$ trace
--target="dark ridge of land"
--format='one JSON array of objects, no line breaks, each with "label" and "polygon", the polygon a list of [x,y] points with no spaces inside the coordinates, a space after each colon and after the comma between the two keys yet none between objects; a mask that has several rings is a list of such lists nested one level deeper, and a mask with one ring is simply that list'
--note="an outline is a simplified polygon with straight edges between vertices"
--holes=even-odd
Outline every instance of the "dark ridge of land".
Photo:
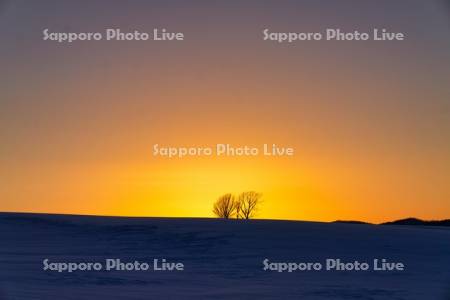
[{"label": "dark ridge of land", "polygon": [[440,220],[423,220],[416,218],[407,218],[405,219],[397,220],[389,222],[382,223],[379,225],[394,225],[425,226],[450,226],[450,219]]},{"label": "dark ridge of land", "polygon": [[[396,220],[388,222],[386,222],[378,224],[379,225],[395,225],[416,226],[450,226],[450,219],[440,220],[424,220],[416,218],[406,218],[404,219]],[[334,223],[355,224],[367,224],[374,225],[374,224],[366,222],[354,220],[338,220],[331,222]]]}]

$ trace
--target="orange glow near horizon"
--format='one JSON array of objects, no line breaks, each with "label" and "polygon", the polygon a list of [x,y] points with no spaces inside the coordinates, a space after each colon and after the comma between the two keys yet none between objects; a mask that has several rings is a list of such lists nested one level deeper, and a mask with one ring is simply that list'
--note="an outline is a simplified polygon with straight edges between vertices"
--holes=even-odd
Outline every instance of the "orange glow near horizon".
[{"label": "orange glow near horizon", "polygon": [[[369,172],[352,168],[344,165],[320,165],[294,158],[197,158],[169,159],[153,158],[146,164],[86,166],[57,166],[39,174],[51,182],[44,184],[25,184],[22,180],[18,186],[9,185],[10,197],[26,198],[29,194],[46,201],[30,201],[25,205],[30,212],[128,216],[199,217],[214,217],[211,211],[213,203],[217,197],[227,192],[238,193],[249,190],[255,190],[263,194],[263,203],[257,217],[269,219],[281,219],[331,221],[337,219],[355,219],[374,222],[380,222],[392,219],[414,216],[431,219],[436,218],[445,218],[448,207],[443,207],[441,215],[432,210],[426,211],[419,202],[412,202],[407,208],[402,201],[395,201],[401,197],[413,199],[417,194],[407,194],[409,185],[404,188],[394,182],[392,187],[385,186],[383,190],[379,186],[403,174],[393,174],[391,169],[365,165],[363,169],[368,168]],[[23,211],[24,203],[16,207],[13,204],[5,209],[11,211]],[[377,186],[377,193],[367,192],[373,190],[373,186]],[[432,195],[433,191],[429,189],[428,195]]]}]

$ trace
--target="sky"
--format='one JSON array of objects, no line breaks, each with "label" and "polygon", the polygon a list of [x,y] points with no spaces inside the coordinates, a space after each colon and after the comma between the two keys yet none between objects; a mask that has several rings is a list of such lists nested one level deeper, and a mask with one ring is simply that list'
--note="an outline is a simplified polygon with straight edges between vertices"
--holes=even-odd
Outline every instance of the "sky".
[{"label": "sky", "polygon": [[[327,221],[349,219],[377,222],[413,216],[426,219],[450,218],[450,5],[445,1],[304,1],[93,1],[88,2],[45,1],[0,1],[0,211],[140,216],[212,217],[212,203],[223,193],[254,190],[262,193],[264,202],[258,213],[259,218]],[[177,146],[209,146],[217,143],[240,145],[276,144],[295,148],[295,156],[274,158],[262,157],[231,158],[219,157],[164,158],[151,156],[153,144]],[[400,42],[348,41],[310,41],[290,44],[262,41],[262,31],[265,27],[275,32],[322,31],[327,28],[366,31],[379,28],[405,33],[406,39]],[[54,32],[101,32],[108,28],[148,31],[158,28],[184,32],[184,42],[101,41],[65,44],[41,40],[45,27]]]}]

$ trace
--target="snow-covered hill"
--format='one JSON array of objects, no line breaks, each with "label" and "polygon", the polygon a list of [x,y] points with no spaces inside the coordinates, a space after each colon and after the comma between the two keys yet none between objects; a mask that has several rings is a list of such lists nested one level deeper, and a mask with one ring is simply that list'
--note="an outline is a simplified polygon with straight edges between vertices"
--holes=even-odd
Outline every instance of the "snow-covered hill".
[{"label": "snow-covered hill", "polygon": [[[257,220],[249,221],[206,219],[97,217],[2,213],[0,217],[0,299],[256,299],[418,299],[429,300],[450,299],[450,229],[442,227],[417,227]],[[99,263],[101,270],[63,272],[44,270],[44,259],[49,263],[82,263]],[[106,259],[119,259],[123,262],[149,263],[150,269],[145,271],[105,270]],[[326,260],[332,261],[368,263],[369,271],[348,271],[326,270]],[[404,264],[405,271],[373,271],[373,259]],[[163,259],[170,263],[183,263],[184,271],[164,271],[152,270],[155,258],[160,267]],[[320,263],[322,270],[300,271],[308,263]],[[291,263],[290,267],[298,270],[277,272],[287,266],[280,263]]]}]

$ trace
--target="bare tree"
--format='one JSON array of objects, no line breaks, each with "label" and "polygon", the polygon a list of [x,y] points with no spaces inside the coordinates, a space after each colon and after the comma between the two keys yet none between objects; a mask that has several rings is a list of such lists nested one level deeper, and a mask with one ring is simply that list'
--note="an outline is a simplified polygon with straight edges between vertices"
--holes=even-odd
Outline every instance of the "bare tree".
[{"label": "bare tree", "polygon": [[235,204],[237,212],[237,218],[248,219],[253,218],[256,213],[262,201],[261,199],[262,195],[263,194],[252,191],[248,191],[250,192],[244,192],[240,194],[238,199],[237,204]]},{"label": "bare tree", "polygon": [[213,212],[217,217],[221,218],[228,219],[234,216],[236,212],[236,203],[237,203],[234,196],[230,193],[228,193],[218,198],[213,207]]}]

